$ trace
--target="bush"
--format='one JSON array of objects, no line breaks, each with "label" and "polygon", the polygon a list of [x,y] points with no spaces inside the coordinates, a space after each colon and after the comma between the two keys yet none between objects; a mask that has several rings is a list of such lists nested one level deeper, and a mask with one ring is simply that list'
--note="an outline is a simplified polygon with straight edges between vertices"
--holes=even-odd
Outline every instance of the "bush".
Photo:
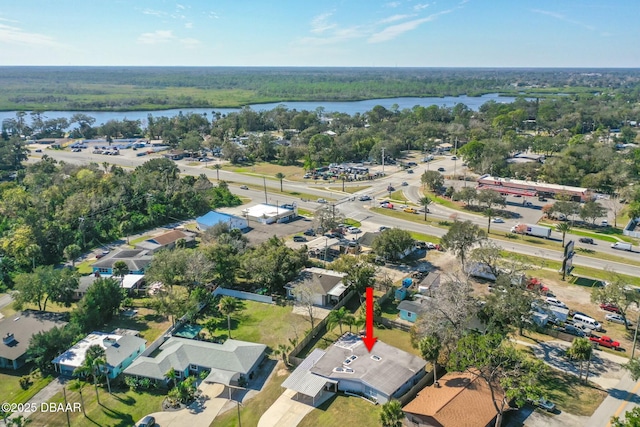
[{"label": "bush", "polygon": [[23,376],[19,379],[19,383],[21,387],[23,390],[27,390],[30,386],[32,384],[31,379],[28,375],[27,376]]}]

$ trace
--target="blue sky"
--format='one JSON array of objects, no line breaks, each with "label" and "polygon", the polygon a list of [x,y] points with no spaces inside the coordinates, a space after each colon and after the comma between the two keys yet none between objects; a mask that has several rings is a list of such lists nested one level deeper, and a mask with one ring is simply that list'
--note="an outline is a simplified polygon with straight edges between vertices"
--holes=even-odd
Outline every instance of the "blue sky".
[{"label": "blue sky", "polygon": [[204,0],[200,1],[130,0],[20,0],[3,2],[0,12],[0,65],[152,65],[199,66],[325,66],[426,67],[640,67],[640,27],[637,23],[637,0],[334,0],[316,1],[302,0]]}]

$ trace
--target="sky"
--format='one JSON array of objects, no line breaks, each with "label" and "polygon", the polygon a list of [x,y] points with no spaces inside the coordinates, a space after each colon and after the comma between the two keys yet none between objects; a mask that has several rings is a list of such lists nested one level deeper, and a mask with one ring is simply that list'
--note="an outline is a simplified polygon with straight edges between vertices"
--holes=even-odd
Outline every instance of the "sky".
[{"label": "sky", "polygon": [[3,2],[0,12],[0,65],[203,66],[448,67],[640,67],[640,27],[637,23],[637,0],[326,0],[183,0],[20,0]]}]

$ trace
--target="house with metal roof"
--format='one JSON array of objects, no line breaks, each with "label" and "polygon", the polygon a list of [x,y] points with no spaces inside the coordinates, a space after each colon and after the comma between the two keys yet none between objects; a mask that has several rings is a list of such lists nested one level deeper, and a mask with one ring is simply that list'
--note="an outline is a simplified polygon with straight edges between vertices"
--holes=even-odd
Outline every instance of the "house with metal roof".
[{"label": "house with metal roof", "polygon": [[323,394],[335,391],[342,391],[359,395],[376,402],[382,404],[394,398],[399,398],[417,384],[426,373],[426,362],[419,357],[396,348],[378,340],[370,353],[366,348],[360,337],[354,334],[346,333],[339,340],[326,350],[317,349],[306,359],[282,385],[284,387],[304,396],[311,397],[314,401],[321,398]]},{"label": "house with metal roof", "polygon": [[184,240],[185,246],[187,247],[191,247],[195,245],[195,237],[193,233],[177,230],[171,230],[167,232],[147,239],[135,245],[136,248],[148,251],[151,254],[163,249],[173,249],[180,240]]},{"label": "house with metal roof", "polygon": [[301,293],[296,289],[303,288],[307,288],[314,305],[321,306],[334,306],[347,294],[348,288],[342,281],[347,274],[321,268],[313,267],[303,269],[297,278],[285,286],[287,292],[287,296],[300,301],[302,297]]},{"label": "house with metal roof", "polygon": [[75,345],[53,360],[56,371],[63,375],[72,376],[75,369],[82,365],[84,362],[87,350],[93,345],[97,345],[105,349],[108,376],[113,379],[132,363],[134,359],[140,355],[146,348],[146,341],[138,336],[128,334],[124,335],[94,331],[77,343]]},{"label": "house with metal roof", "polygon": [[126,375],[154,380],[157,384],[166,385],[168,381],[166,374],[172,367],[175,371],[178,379],[183,379],[191,375],[198,375],[204,371],[210,372],[204,382],[219,383],[227,386],[237,385],[243,380],[248,380],[252,379],[265,356],[266,345],[230,339],[221,344],[176,337],[171,337],[164,342],[155,356],[142,356],[138,358],[124,371]]},{"label": "house with metal roof", "polygon": [[[439,386],[426,387],[411,401],[403,409],[406,416],[406,425],[419,427],[436,426],[479,427],[493,426],[497,412],[494,405],[491,391],[488,384],[474,373],[466,372],[452,372],[445,375],[437,381]],[[495,399],[500,402],[504,396],[502,390],[497,390]]]},{"label": "house with metal roof", "polygon": [[125,249],[109,254],[95,262],[92,266],[93,273],[97,273],[109,275],[113,275],[113,268],[116,262],[121,261],[125,262],[129,270],[129,274],[144,274],[145,270],[151,262],[153,256],[146,250],[137,249],[132,250]]},{"label": "house with metal roof", "polygon": [[196,219],[197,226],[200,231],[204,231],[220,223],[224,223],[228,225],[229,229],[238,229],[242,230],[248,228],[248,223],[247,219],[240,217],[220,212],[212,211]]},{"label": "house with metal roof", "polygon": [[24,310],[0,320],[0,335],[2,339],[0,346],[0,368],[17,370],[26,363],[26,352],[32,336],[40,332],[46,332],[56,327],[63,327],[68,323],[62,320],[64,315],[60,313],[55,313],[31,310]]},{"label": "house with metal roof", "polygon": [[418,298],[414,301],[408,300],[404,300],[399,303],[397,307],[399,311],[399,317],[403,320],[413,323],[415,323],[417,319],[422,313],[426,311],[428,307],[426,303],[427,300],[423,298]]}]

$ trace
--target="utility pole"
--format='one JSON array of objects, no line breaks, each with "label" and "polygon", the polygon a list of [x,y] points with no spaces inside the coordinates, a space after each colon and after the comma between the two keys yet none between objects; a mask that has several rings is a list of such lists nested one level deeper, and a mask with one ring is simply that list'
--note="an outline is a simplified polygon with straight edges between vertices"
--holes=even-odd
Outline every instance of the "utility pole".
[{"label": "utility pole", "polygon": [[634,336],[632,349],[631,356],[631,360],[633,360],[636,347],[638,331],[638,322],[640,322],[640,314],[638,317],[638,321],[636,322],[636,326]]},{"label": "utility pole", "polygon": [[266,179],[263,175],[263,182],[265,197],[265,204],[268,204],[267,188],[266,185]]},{"label": "utility pole", "polygon": [[381,149],[382,153],[382,172],[384,175],[385,161],[385,149],[384,147]]},{"label": "utility pole", "polygon": [[457,146],[458,140],[456,136],[455,140],[454,151],[454,155],[456,159],[454,161],[454,180],[456,179],[456,175],[457,157]]}]

